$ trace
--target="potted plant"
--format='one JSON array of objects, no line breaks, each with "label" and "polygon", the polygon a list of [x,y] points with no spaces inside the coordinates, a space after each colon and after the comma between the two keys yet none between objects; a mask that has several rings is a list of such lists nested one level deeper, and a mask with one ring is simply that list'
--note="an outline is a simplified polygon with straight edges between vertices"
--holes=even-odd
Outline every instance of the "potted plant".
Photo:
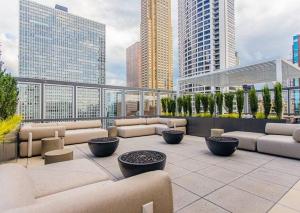
[{"label": "potted plant", "polygon": [[215,95],[217,108],[218,110],[219,115],[222,115],[223,111],[223,94],[221,92],[217,92]]},{"label": "potted plant", "polygon": [[225,99],[225,106],[227,110],[228,113],[231,114],[233,113],[233,107],[234,93],[230,92],[229,93],[225,93],[224,95]]},{"label": "potted plant", "polygon": [[242,116],[242,114],[244,106],[244,90],[240,89],[239,88],[236,92],[237,109],[238,110],[239,118],[243,117]]},{"label": "potted plant", "polygon": [[212,94],[210,95],[209,96],[208,102],[210,115],[212,118],[214,113],[215,107],[215,101],[216,103],[214,95]]},{"label": "potted plant", "polygon": [[199,114],[201,110],[201,102],[202,94],[200,93],[196,94],[195,95],[195,105],[196,113]]},{"label": "potted plant", "polygon": [[189,108],[188,104],[188,100],[186,99],[188,99],[186,95],[184,95],[183,98],[183,107],[184,115],[186,116],[188,112],[188,106]]},{"label": "potted plant", "polygon": [[263,98],[263,100],[264,114],[264,118],[267,119],[268,119],[271,109],[271,98],[270,91],[267,85],[263,88],[262,94]]},{"label": "potted plant", "polygon": [[163,98],[161,99],[162,111],[165,115],[167,111],[167,99],[165,98]]},{"label": "potted plant", "polygon": [[192,115],[192,99],[191,95],[187,95],[187,100],[186,98],[187,101],[188,111],[190,118]]},{"label": "potted plant", "polygon": [[182,97],[178,97],[177,100],[177,111],[179,115],[180,117],[182,113],[183,104],[183,100]]},{"label": "potted plant", "polygon": [[282,109],[283,105],[282,96],[282,85],[280,83],[276,83],[274,87],[274,109],[276,113],[278,119],[281,119],[282,115]]},{"label": "potted plant", "polygon": [[209,100],[209,98],[207,94],[203,94],[202,96],[201,94],[201,103],[203,108],[204,114],[206,114],[208,110]]},{"label": "potted plant", "polygon": [[249,92],[248,97],[249,95],[249,100],[251,113],[254,119],[255,117],[256,119],[256,114],[258,110],[258,99],[257,97],[255,88],[252,88]]}]

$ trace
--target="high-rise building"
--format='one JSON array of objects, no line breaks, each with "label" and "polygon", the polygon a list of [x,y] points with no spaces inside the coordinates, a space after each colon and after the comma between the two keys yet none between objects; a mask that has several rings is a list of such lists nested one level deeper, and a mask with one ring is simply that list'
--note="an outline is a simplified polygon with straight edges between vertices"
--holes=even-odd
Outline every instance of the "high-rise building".
[{"label": "high-rise building", "polygon": [[142,87],[148,88],[159,89],[173,89],[173,58],[172,35],[171,12],[171,0],[141,0],[141,42],[142,64]]},{"label": "high-rise building", "polygon": [[[299,66],[300,66],[300,35],[296,35],[294,36],[293,37],[293,48],[292,46],[293,52],[293,63]],[[294,110],[295,114],[300,114],[300,94],[299,90],[293,90],[292,105],[293,109],[291,110]],[[293,87],[299,87],[300,85],[300,79],[291,79],[288,86]]]},{"label": "high-rise building", "polygon": [[142,87],[142,83],[141,66],[141,51],[140,42],[136,42],[136,43],[132,45],[126,49],[126,60],[127,80],[127,86],[130,87],[135,87],[139,88]]},{"label": "high-rise building", "polygon": [[[89,84],[105,84],[105,25],[97,22],[68,13],[68,8],[57,5],[53,8],[42,5],[32,1],[24,0],[20,0],[19,15],[19,77],[72,82],[77,82]],[[42,112],[40,104],[38,107],[41,93],[40,85],[32,85],[28,86],[20,85],[20,94],[27,94],[20,103],[19,109],[26,119],[38,119],[42,117],[48,119],[56,119],[63,118],[100,116],[99,110],[99,103],[100,93],[98,89],[88,88],[79,88],[76,95],[79,97],[83,96],[82,103],[77,101],[77,111],[74,111],[74,100],[76,100],[73,87],[44,84],[44,96],[45,104]],[[36,105],[30,107],[22,108],[23,104],[29,102]]]},{"label": "high-rise building", "polygon": [[297,35],[293,36],[293,63],[298,65],[299,67],[300,65],[300,57],[299,59],[300,55],[300,35]]},{"label": "high-rise building", "polygon": [[[235,17],[234,0],[182,0],[178,1],[179,13],[178,17],[179,21],[179,55],[180,77],[183,78],[196,76],[217,70],[235,66],[237,62],[235,46]],[[180,91],[210,91],[212,88],[199,85],[187,84],[180,84]]]}]

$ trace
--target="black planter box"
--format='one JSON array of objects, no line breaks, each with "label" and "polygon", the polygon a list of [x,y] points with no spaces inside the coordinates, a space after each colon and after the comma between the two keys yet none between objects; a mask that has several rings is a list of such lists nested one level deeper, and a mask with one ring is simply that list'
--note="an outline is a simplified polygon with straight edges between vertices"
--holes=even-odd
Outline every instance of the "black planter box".
[{"label": "black planter box", "polygon": [[265,127],[267,123],[286,123],[286,120],[280,120],[258,119],[249,119],[221,118],[213,118],[191,117],[187,117],[187,134],[189,135],[203,137],[209,137],[210,135],[210,130],[214,128],[224,129],[225,132],[236,131],[245,131],[250,132],[265,133]]}]

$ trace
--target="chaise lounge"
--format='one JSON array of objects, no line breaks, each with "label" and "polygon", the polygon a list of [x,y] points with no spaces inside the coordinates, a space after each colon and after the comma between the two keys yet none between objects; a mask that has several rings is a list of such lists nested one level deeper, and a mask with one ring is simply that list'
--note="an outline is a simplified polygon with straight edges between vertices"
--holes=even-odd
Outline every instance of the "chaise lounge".
[{"label": "chaise lounge", "polygon": [[110,180],[106,173],[93,163],[86,159],[80,159],[78,160],[69,161],[28,169],[26,169],[20,165],[16,164],[8,164],[0,166],[0,188],[0,206],[1,212],[5,212],[24,213],[28,212],[61,213],[76,213],[85,212],[96,213],[101,212],[120,213],[141,213],[144,205],[150,205],[153,201],[153,212],[158,213],[172,213],[173,209],[172,188],[169,176],[164,171],[157,171],[146,173],[126,179],[114,182]]},{"label": "chaise lounge", "polygon": [[161,118],[157,117],[158,118],[150,118],[128,119],[118,119],[114,121],[114,124],[117,128],[117,132],[119,137],[127,138],[134,137],[143,136],[154,135],[156,134],[161,135],[163,130],[174,129],[184,131],[186,134],[186,127],[187,123],[186,119]]}]

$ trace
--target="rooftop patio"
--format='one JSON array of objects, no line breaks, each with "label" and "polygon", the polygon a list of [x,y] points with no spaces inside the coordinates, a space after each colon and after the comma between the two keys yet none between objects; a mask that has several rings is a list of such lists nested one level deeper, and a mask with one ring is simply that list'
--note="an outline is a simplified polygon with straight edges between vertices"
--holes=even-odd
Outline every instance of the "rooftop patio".
[{"label": "rooftop patio", "polygon": [[[272,209],[270,212],[299,212],[300,210],[298,199],[300,195],[300,184],[295,185],[300,179],[300,161],[247,151],[238,150],[230,157],[220,157],[213,155],[208,151],[204,138],[186,135],[181,144],[175,145],[166,144],[161,136],[155,135],[150,136],[121,139],[118,149],[112,156],[103,158],[97,158],[93,156],[89,149],[88,144],[83,144],[68,146],[74,150],[74,159],[86,158],[89,159],[108,173],[112,180],[118,180],[124,178],[119,168],[117,160],[118,156],[126,152],[136,150],[155,150],[163,152],[167,155],[167,162],[165,170],[168,172],[172,180],[173,192],[174,212],[266,212]],[[30,168],[45,164],[40,157],[18,159],[17,162]]]}]

